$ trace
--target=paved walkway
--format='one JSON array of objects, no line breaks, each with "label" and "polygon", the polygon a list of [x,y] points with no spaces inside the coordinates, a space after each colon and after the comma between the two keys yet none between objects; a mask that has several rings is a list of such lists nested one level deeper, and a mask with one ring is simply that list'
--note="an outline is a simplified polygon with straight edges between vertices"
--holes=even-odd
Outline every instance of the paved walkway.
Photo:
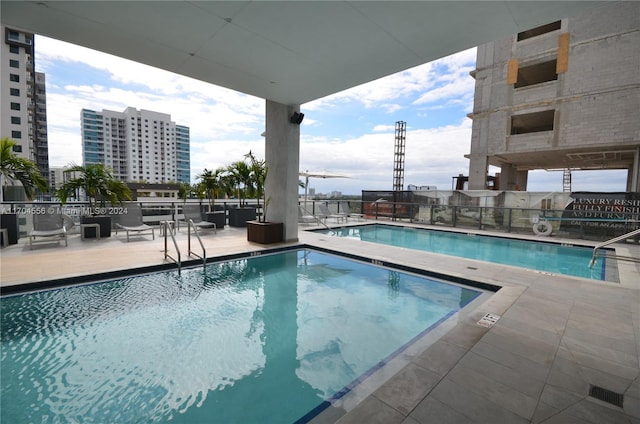
[{"label": "paved walkway", "polygon": [[[600,282],[385,246],[301,231],[300,242],[310,245],[500,286],[498,293],[489,295],[440,327],[417,345],[318,416],[313,422],[409,424],[445,423],[640,423],[640,265],[631,262],[619,263],[620,284]],[[144,236],[127,243],[124,234],[114,235],[110,239],[81,241],[79,235],[71,235],[69,247],[39,246],[30,251],[23,238],[20,244],[1,249],[0,278],[2,286],[30,283],[35,285],[49,280],[165,263],[163,252],[164,239],[156,235],[155,242]],[[263,246],[247,242],[245,229],[227,228],[203,237],[208,257],[261,250]],[[624,395],[623,406],[618,407],[588,395],[593,385]],[[616,245],[620,255],[640,257],[640,247],[636,245]],[[490,329],[476,324],[487,312],[501,317]],[[177,237],[181,251],[186,252],[186,235],[183,229]]]}]

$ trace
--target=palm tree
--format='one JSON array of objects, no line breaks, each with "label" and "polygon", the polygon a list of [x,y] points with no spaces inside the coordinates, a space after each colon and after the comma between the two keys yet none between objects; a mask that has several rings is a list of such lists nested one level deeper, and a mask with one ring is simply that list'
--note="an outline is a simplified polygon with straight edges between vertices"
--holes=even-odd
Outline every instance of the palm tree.
[{"label": "palm tree", "polygon": [[212,212],[214,208],[215,199],[218,193],[221,183],[221,176],[226,172],[225,168],[220,167],[213,171],[209,170],[205,168],[203,172],[195,178],[200,179],[200,184],[202,188],[206,191],[207,196],[210,200],[209,211]]},{"label": "palm tree", "polygon": [[28,159],[18,157],[14,152],[13,149],[17,142],[8,138],[0,139],[0,202],[3,202],[3,192],[4,186],[8,181],[12,184],[17,181],[21,184],[25,192],[26,196],[30,201],[38,190],[43,193],[47,192],[48,188],[46,179],[40,173],[35,163]]},{"label": "palm tree", "polygon": [[178,193],[178,197],[185,202],[192,190],[192,189],[191,185],[187,182],[183,182],[179,184]]},{"label": "palm tree", "polygon": [[251,170],[248,164],[244,161],[237,161],[226,167],[230,175],[229,178],[233,182],[236,189],[239,201],[239,206],[242,207],[245,205],[245,199],[248,191],[250,190],[252,178],[251,175]]},{"label": "palm tree", "polygon": [[268,171],[268,168],[265,160],[260,160],[255,157],[251,151],[244,157],[250,160],[250,168],[251,182],[250,191],[259,203],[262,197],[263,203],[263,213],[259,220],[261,222],[266,222],[267,207],[269,202],[269,200],[266,195],[265,188],[265,183]]},{"label": "palm tree", "polygon": [[103,164],[90,164],[85,166],[75,165],[65,171],[69,173],[75,173],[76,176],[65,182],[56,192],[57,196],[63,204],[66,203],[67,199],[74,196],[80,188],[84,191],[89,198],[90,208],[96,208],[98,200],[103,208],[107,199],[112,204],[121,203],[125,200],[131,200],[131,192],[124,182],[117,180],[113,174],[112,170]]}]

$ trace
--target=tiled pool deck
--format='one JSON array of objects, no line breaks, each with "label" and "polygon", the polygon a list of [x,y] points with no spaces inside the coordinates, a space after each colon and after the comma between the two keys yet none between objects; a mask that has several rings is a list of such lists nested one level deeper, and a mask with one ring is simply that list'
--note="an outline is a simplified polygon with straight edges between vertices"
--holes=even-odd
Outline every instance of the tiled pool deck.
[{"label": "tiled pool deck", "polygon": [[[375,244],[303,231],[311,227],[300,226],[300,243],[500,286],[501,290],[457,317],[427,349],[404,355],[402,366],[392,370],[390,378],[378,387],[372,383],[373,394],[354,392],[323,412],[313,422],[408,424],[447,423],[640,423],[640,263],[619,262],[620,284],[599,282]],[[0,281],[2,286],[30,283],[36,286],[43,281],[160,264],[164,263],[164,238],[157,233],[155,242],[148,236],[134,237],[128,244],[122,232],[107,239],[82,241],[77,233],[70,235],[68,248],[41,244],[30,251],[26,238],[0,251]],[[208,257],[263,250],[264,246],[246,242],[246,230],[228,227],[215,233],[202,234]],[[591,384],[625,395],[622,408],[588,396]],[[620,255],[640,257],[640,245],[617,244],[616,249]],[[490,329],[476,323],[487,313],[502,316]],[[187,249],[186,232],[183,228],[176,237],[184,259]],[[191,245],[197,253],[200,247],[195,243]],[[170,254],[176,256],[170,244]]]}]

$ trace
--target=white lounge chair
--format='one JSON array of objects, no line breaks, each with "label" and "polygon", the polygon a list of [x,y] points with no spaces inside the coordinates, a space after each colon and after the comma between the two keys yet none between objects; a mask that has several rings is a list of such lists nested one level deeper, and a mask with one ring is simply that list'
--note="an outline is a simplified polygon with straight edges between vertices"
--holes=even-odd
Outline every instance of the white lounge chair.
[{"label": "white lounge chair", "polygon": [[125,213],[116,215],[112,215],[112,217],[115,221],[115,230],[117,235],[118,229],[121,229],[125,231],[127,236],[127,243],[130,239],[130,233],[136,233],[137,235],[150,234],[152,235],[152,239],[155,239],[154,228],[144,223],[141,207],[138,203],[126,203],[122,209]]},{"label": "white lounge chair", "polygon": [[[44,241],[49,241],[53,238],[57,240],[57,241],[64,240],[66,246],[68,246],[67,234],[64,222],[63,215],[59,213],[49,213],[46,211],[42,214],[33,214],[33,228],[29,233],[29,241],[30,249],[33,249],[33,242]],[[36,240],[40,237],[47,239],[45,240]]]},{"label": "white lounge chair", "polygon": [[318,219],[313,215],[307,212],[302,206],[298,206],[298,222],[301,223],[306,224],[317,223]]},{"label": "white lounge chair", "polygon": [[348,202],[346,201],[342,201],[340,202],[339,203],[339,210],[340,214],[344,215],[346,220],[351,217],[354,217],[360,220],[364,219],[364,215],[362,214],[355,213],[351,212],[350,206]]},{"label": "white lounge chair", "polygon": [[184,221],[187,222],[191,221],[194,226],[199,228],[210,229],[214,229],[215,233],[217,233],[217,226],[215,223],[207,221],[202,219],[202,215],[201,210],[199,205],[184,205],[183,207]]},{"label": "white lounge chair", "polygon": [[331,212],[326,204],[320,203],[315,206],[317,207],[319,211],[319,215],[326,223],[327,219],[335,219],[337,223],[338,222],[345,219],[345,216],[341,214],[335,214]]}]

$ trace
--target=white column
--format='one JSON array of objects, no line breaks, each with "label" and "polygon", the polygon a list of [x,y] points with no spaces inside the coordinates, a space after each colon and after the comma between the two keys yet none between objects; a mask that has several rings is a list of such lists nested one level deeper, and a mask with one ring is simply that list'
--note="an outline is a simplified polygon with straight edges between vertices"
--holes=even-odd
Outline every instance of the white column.
[{"label": "white column", "polygon": [[266,99],[266,113],[265,158],[268,169],[267,178],[265,184],[265,190],[268,198],[270,198],[267,210],[267,221],[284,222],[284,241],[298,241],[298,213],[297,209],[299,172],[299,149],[300,129],[299,125],[290,123],[290,118],[294,111],[299,111],[299,105],[286,105]]}]

